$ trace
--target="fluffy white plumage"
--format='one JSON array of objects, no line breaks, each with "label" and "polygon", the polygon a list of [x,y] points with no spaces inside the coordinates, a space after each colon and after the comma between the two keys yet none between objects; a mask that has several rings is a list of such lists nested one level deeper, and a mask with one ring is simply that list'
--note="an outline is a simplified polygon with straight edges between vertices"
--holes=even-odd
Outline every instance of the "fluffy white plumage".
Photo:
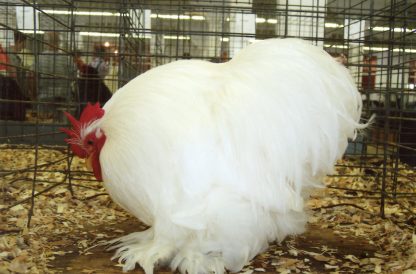
[{"label": "fluffy white plumage", "polygon": [[152,273],[155,263],[166,263],[184,273],[205,273],[213,271],[223,274],[224,268],[237,272],[257,254],[267,248],[269,242],[283,239],[289,234],[302,233],[306,220],[303,195],[308,188],[319,184],[324,175],[332,172],[335,161],[343,155],[349,138],[354,138],[357,130],[364,127],[359,121],[361,113],[361,98],[348,71],[321,49],[298,39],[272,39],[252,44],[227,63],[217,64],[201,61],[179,61],[155,68],[136,78],[119,90],[104,107],[106,115],[87,129],[92,131],[101,127],[107,138],[100,155],[104,183],[112,198],[124,208],[152,228],[146,231],[134,233],[117,240],[119,248],[115,256],[125,263],[123,270],[132,270],[138,262],[147,273]]}]

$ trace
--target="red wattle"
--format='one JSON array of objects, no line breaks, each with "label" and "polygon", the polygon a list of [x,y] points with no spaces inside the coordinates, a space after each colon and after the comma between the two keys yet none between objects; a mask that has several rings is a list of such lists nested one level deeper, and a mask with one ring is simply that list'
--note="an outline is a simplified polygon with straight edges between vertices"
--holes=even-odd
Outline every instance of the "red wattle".
[{"label": "red wattle", "polygon": [[98,181],[102,181],[102,177],[101,166],[99,160],[99,153],[94,153],[92,156],[92,166],[94,175]]}]

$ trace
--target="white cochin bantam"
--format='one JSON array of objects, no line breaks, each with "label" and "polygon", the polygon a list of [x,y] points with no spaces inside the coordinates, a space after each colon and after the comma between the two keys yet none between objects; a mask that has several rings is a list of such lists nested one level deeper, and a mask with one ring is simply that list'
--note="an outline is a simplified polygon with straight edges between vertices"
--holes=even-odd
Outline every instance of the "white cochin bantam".
[{"label": "white cochin bantam", "polygon": [[89,105],[84,111],[79,121],[67,114],[74,128],[64,130],[69,136],[67,140],[75,154],[88,160],[97,178],[103,181],[113,200],[150,227],[147,231],[133,233],[114,241],[118,249],[115,255],[124,264],[123,271],[133,270],[138,263],[148,273],[152,273],[156,264],[165,264],[184,273],[222,273],[226,270],[239,271],[257,254],[266,250],[270,242],[283,240],[287,235],[302,233],[307,219],[304,208],[304,196],[311,187],[318,186],[325,175],[332,172],[335,162],[342,157],[348,143],[365,124],[360,124],[362,100],[349,71],[320,48],[298,39],[271,39],[255,43],[242,50],[229,62],[218,64],[194,60],[177,61],[153,69],[135,78],[115,93],[102,109],[97,105]]}]

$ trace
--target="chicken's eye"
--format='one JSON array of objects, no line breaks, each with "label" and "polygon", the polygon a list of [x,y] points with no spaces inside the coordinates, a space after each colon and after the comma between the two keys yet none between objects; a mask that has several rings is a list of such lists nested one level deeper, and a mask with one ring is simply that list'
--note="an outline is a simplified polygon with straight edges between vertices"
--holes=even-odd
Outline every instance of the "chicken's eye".
[{"label": "chicken's eye", "polygon": [[89,145],[93,145],[93,141],[92,140],[88,140],[87,143]]}]

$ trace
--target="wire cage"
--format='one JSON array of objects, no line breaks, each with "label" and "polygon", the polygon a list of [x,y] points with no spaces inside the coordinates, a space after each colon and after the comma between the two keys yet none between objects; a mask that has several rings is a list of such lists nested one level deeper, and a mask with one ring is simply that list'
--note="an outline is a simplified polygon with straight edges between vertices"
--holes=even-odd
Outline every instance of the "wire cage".
[{"label": "wire cage", "polygon": [[[405,221],[414,220],[416,202],[416,20],[416,2],[412,0],[208,0],[201,1],[169,0],[146,1],[116,0],[41,0],[35,1],[9,0],[0,4],[0,179],[2,189],[0,193],[1,211],[5,214],[21,204],[28,204],[29,218],[20,227],[29,226],[36,211],[36,201],[38,197],[52,191],[59,186],[68,187],[71,194],[75,196],[84,183],[95,181],[87,171],[83,170],[67,149],[59,129],[67,124],[63,111],[67,111],[77,116],[88,101],[97,101],[103,104],[127,82],[150,69],[180,59],[200,59],[212,62],[226,62],[245,46],[262,39],[292,37],[301,38],[321,47],[350,70],[363,97],[363,120],[376,113],[372,126],[349,144],[344,160],[337,164],[337,171],[329,177],[344,178],[348,183],[341,186],[327,184],[350,204],[360,207],[371,199],[378,205],[380,216],[386,217],[386,205],[399,206],[407,212]],[[17,196],[10,195],[6,188],[24,185]],[[402,220],[388,209],[387,216]]]}]

